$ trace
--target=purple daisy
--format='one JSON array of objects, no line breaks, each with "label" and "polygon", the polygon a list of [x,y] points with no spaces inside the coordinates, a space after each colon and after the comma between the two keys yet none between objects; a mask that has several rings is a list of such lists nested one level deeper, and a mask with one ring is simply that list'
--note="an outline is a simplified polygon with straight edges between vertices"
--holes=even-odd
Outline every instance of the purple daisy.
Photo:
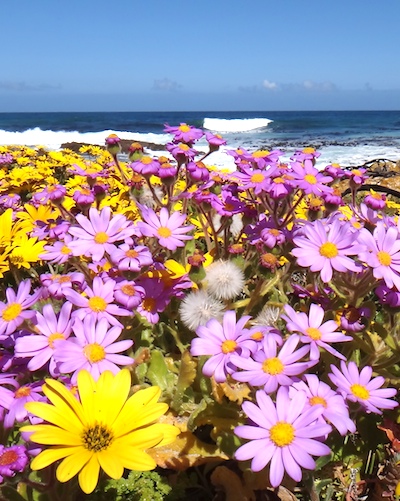
[{"label": "purple daisy", "polygon": [[286,388],[282,387],[277,391],[276,404],[262,389],[256,392],[256,403],[244,402],[242,408],[251,421],[252,425],[244,425],[236,427],[234,431],[237,436],[251,440],[236,451],[235,456],[239,461],[252,459],[251,464],[251,469],[256,472],[261,470],[270,462],[270,470],[269,474],[270,482],[273,487],[278,487],[282,482],[285,472],[298,483],[302,477],[302,468],[313,470],[317,466],[311,455],[318,456],[328,455],[331,451],[328,446],[319,440],[331,431],[331,426],[317,422],[324,409],[322,405],[306,408],[307,398],[306,393],[298,391],[291,399]]},{"label": "purple daisy", "polygon": [[114,304],[114,290],[116,282],[111,279],[104,281],[99,277],[93,278],[93,288],[87,286],[84,291],[85,296],[80,294],[72,289],[65,290],[65,297],[73,304],[79,307],[72,315],[81,319],[86,316],[90,316],[98,320],[105,318],[112,325],[116,325],[121,326],[120,322],[114,316],[129,316],[133,313]]},{"label": "purple daisy", "polygon": [[298,376],[316,364],[317,360],[312,361],[298,362],[301,359],[309,352],[309,348],[304,346],[296,350],[300,340],[299,336],[295,335],[291,335],[280,348],[278,353],[278,343],[274,336],[267,336],[261,342],[261,348],[250,356],[231,355],[231,364],[243,370],[233,372],[232,377],[236,380],[242,382],[247,382],[256,387],[263,386],[266,393],[272,393],[276,391],[279,386],[290,386],[293,382],[293,376]]},{"label": "purple daisy", "polygon": [[116,264],[119,270],[124,271],[140,272],[143,267],[153,265],[153,257],[149,250],[146,246],[135,246],[133,247],[125,243],[115,249],[115,250],[110,256],[111,261]]},{"label": "purple daisy", "polygon": [[236,311],[226,311],[222,320],[222,324],[214,318],[208,321],[205,326],[199,326],[196,331],[198,337],[192,340],[190,351],[193,356],[207,355],[211,356],[203,366],[203,374],[209,377],[214,376],[216,382],[220,383],[226,381],[227,374],[232,374],[236,367],[231,361],[234,354],[247,358],[251,352],[257,350],[257,343],[252,339],[249,330],[244,328],[250,317],[248,316],[242,316],[236,323]]},{"label": "purple daisy", "polygon": [[68,245],[72,240],[72,236],[67,234],[63,240],[56,241],[53,245],[45,245],[44,248],[45,253],[39,255],[40,259],[53,263],[58,264],[63,264],[69,260],[72,255],[72,251]]},{"label": "purple daisy", "polygon": [[6,408],[8,411],[5,416],[4,421],[4,428],[8,429],[13,427],[16,422],[21,423],[27,418],[28,412],[25,408],[25,403],[33,401],[44,401],[46,400],[42,392],[43,381],[37,381],[33,383],[20,386],[14,393],[13,398],[10,403]]},{"label": "purple daisy", "polygon": [[122,331],[120,327],[114,326],[109,329],[110,325],[104,317],[97,322],[95,318],[89,315],[82,320],[77,318],[73,325],[73,330],[76,338],[55,341],[55,348],[54,357],[59,365],[59,369],[61,373],[72,373],[71,381],[75,384],[78,372],[83,369],[88,370],[96,381],[102,372],[109,370],[114,374],[120,371],[120,366],[130,365],[134,362],[133,358],[118,353],[128,350],[133,344],[133,340],[124,340],[116,342]]},{"label": "purple daisy", "polygon": [[5,477],[14,477],[16,473],[23,472],[29,461],[26,448],[22,445],[14,445],[10,447],[7,447],[3,445],[0,445],[0,483],[4,483]]},{"label": "purple daisy", "polygon": [[170,217],[168,210],[164,206],[160,211],[159,216],[150,208],[141,205],[140,208],[143,220],[137,223],[137,227],[143,236],[152,237],[157,238],[160,245],[174,252],[179,247],[184,247],[184,241],[193,239],[193,237],[185,234],[194,229],[194,225],[182,226],[186,219],[186,215],[175,211]]},{"label": "purple daisy", "polygon": [[108,206],[103,208],[100,212],[93,207],[89,211],[89,219],[81,214],[76,215],[76,219],[79,225],[71,226],[68,232],[76,238],[67,246],[71,248],[74,256],[86,256],[91,257],[93,261],[100,261],[106,252],[110,255],[115,249],[115,243],[122,241],[136,233],[135,225],[120,214],[112,216],[111,210]]},{"label": "purple daisy", "polygon": [[309,316],[304,312],[296,312],[290,305],[285,305],[284,308],[286,315],[281,315],[281,318],[286,321],[286,327],[291,332],[297,332],[301,334],[300,340],[302,343],[310,345],[310,360],[319,360],[320,356],[319,348],[323,348],[336,357],[343,360],[347,359],[339,352],[331,347],[329,343],[351,341],[352,337],[343,334],[337,330],[339,326],[334,320],[329,320],[323,323],[325,312],[323,308],[315,303],[310,304]]},{"label": "purple daisy", "polygon": [[166,123],[164,131],[174,135],[174,141],[188,143],[192,143],[204,136],[204,132],[200,129],[196,128],[185,123],[182,123],[178,126],[170,126]]},{"label": "purple daisy", "polygon": [[372,235],[366,228],[362,228],[359,233],[358,241],[366,247],[359,253],[360,260],[365,262],[373,271],[373,276],[378,279],[383,279],[385,283],[389,288],[395,287],[400,292],[400,242],[398,228],[393,226],[386,228],[382,221],[378,221]]},{"label": "purple daisy", "polygon": [[145,291],[143,287],[137,285],[135,282],[126,280],[121,280],[116,283],[114,291],[115,300],[126,308],[130,310],[137,308],[142,301],[145,296]]},{"label": "purple daisy", "polygon": [[317,405],[322,405],[324,409],[318,420],[332,424],[339,432],[343,436],[349,432],[355,434],[356,428],[354,421],[350,419],[348,407],[343,397],[331,389],[329,385],[319,380],[317,375],[313,374],[307,374],[303,376],[305,381],[294,382],[289,389],[289,396],[293,397],[295,392],[302,391],[306,393],[308,400],[306,408]]},{"label": "purple daisy", "polygon": [[74,272],[67,274],[63,275],[57,274],[40,274],[40,280],[43,286],[45,293],[50,296],[54,297],[58,299],[62,299],[66,297],[65,292],[69,290],[74,286],[78,287],[80,291],[87,286],[86,283],[84,274],[79,272]]},{"label": "purple daisy", "polygon": [[0,340],[4,340],[8,336],[14,332],[24,321],[35,317],[35,311],[28,309],[32,306],[41,298],[41,291],[39,290],[30,295],[31,287],[31,282],[29,279],[23,281],[19,284],[17,294],[10,286],[6,290],[7,303],[0,302]]},{"label": "purple daisy", "polygon": [[326,185],[333,180],[330,176],[326,176],[313,166],[313,162],[310,160],[305,160],[304,163],[295,162],[291,164],[291,169],[290,176],[292,185],[302,190],[306,195],[312,194],[318,196],[332,192],[332,188]]},{"label": "purple daisy", "polygon": [[43,308],[43,314],[37,312],[35,329],[39,333],[18,337],[15,344],[15,352],[17,357],[22,357],[31,358],[27,366],[28,370],[35,371],[41,368],[50,360],[49,371],[53,377],[58,373],[53,356],[55,347],[54,344],[55,340],[66,339],[71,335],[71,317],[72,303],[65,302],[57,316],[52,305],[46,304]]},{"label": "purple daisy", "polygon": [[144,155],[138,160],[133,162],[129,166],[135,173],[140,174],[144,176],[150,176],[158,173],[160,165],[159,159]]},{"label": "purple daisy", "polygon": [[357,402],[365,408],[367,412],[382,414],[381,409],[393,409],[398,406],[398,402],[389,399],[397,394],[397,390],[393,388],[381,388],[385,382],[385,377],[378,376],[371,379],[373,370],[371,366],[365,366],[360,373],[355,362],[351,361],[347,365],[342,361],[340,365],[341,371],[333,365],[330,366],[332,371],[328,376],[345,398],[350,401]]},{"label": "purple daisy", "polygon": [[351,271],[358,272],[362,269],[349,255],[358,255],[363,247],[355,242],[354,230],[349,224],[335,219],[330,225],[324,224],[319,220],[306,224],[303,229],[301,236],[294,236],[293,241],[296,247],[292,250],[292,254],[296,257],[299,265],[305,267],[309,267],[312,272],[320,271],[321,280],[326,283],[332,279],[333,274],[333,270],[341,272]]}]

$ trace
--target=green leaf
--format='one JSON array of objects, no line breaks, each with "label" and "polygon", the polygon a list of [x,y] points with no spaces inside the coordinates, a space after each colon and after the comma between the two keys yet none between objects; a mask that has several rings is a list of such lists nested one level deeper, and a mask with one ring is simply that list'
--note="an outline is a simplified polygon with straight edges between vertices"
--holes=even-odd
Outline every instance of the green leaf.
[{"label": "green leaf", "polygon": [[172,373],[168,368],[163,355],[160,351],[154,350],[151,355],[151,359],[149,367],[147,374],[147,378],[150,380],[152,384],[160,387],[162,391],[167,391],[171,393],[176,384],[177,376]]}]

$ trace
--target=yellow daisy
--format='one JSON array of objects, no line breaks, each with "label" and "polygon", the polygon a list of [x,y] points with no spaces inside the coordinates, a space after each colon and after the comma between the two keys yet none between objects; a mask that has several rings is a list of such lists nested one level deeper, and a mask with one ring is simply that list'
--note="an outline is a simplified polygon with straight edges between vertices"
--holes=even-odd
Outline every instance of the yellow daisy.
[{"label": "yellow daisy", "polygon": [[60,381],[48,379],[43,387],[43,391],[51,403],[33,402],[26,403],[26,409],[32,414],[45,420],[48,424],[27,425],[21,428],[22,431],[33,432],[30,439],[39,444],[49,446],[33,459],[30,467],[34,470],[40,470],[61,459],[56,471],[57,480],[65,483],[77,474],[81,489],[88,494],[94,490],[98,482],[100,468],[113,479],[121,478],[125,468],[140,471],[153,470],[156,466],[156,461],[144,450],[173,442],[179,433],[177,427],[156,422],[169,409],[167,404],[157,402],[161,392],[158,387],[151,387],[137,392],[128,398],[131,387],[131,377],[128,369],[123,369],[114,376],[110,371],[103,372],[96,383],[87,370],[79,371],[77,383],[80,399],[80,403]]}]

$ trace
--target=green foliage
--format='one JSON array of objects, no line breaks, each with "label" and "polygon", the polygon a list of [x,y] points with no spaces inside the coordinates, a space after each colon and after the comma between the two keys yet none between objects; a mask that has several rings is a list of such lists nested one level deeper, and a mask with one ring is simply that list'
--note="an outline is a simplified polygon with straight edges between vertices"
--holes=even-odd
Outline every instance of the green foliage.
[{"label": "green foliage", "polygon": [[176,501],[184,499],[184,490],[174,485],[174,489],[170,486],[167,479],[155,471],[143,472],[131,471],[127,478],[122,478],[118,480],[109,480],[101,482],[92,494],[85,498],[89,501]]}]

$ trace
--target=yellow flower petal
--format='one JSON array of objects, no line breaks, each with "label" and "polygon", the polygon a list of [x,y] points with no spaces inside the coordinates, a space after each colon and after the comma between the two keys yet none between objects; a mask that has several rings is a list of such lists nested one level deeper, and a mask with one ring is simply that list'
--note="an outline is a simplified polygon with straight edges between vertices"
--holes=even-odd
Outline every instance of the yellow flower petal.
[{"label": "yellow flower petal", "polygon": [[93,455],[86,465],[82,469],[79,474],[78,479],[80,486],[83,492],[90,494],[95,488],[97,484],[99,475],[100,467],[99,463],[97,459],[96,455]]},{"label": "yellow flower petal", "polygon": [[78,434],[68,431],[62,429],[58,427],[53,425],[42,424],[40,425],[32,426],[33,432],[30,438],[33,441],[39,444],[50,445],[75,446],[82,446],[82,440]]},{"label": "yellow flower petal", "polygon": [[[57,448],[52,448],[46,449],[33,459],[30,466],[32,470],[39,470],[44,468],[57,461],[62,458],[69,456],[76,453],[77,449],[76,447],[61,447]],[[81,451],[85,451],[82,447]]]},{"label": "yellow flower petal", "polygon": [[131,470],[142,471],[146,471],[154,469],[157,465],[153,458],[150,457],[147,453],[142,451],[138,449],[130,448],[121,448],[118,452],[119,458],[126,468]]},{"label": "yellow flower petal", "polygon": [[[114,448],[109,448],[108,450],[102,451],[97,454],[97,458],[101,467],[105,472],[109,476],[114,479],[118,479],[122,477],[124,470],[124,466],[121,462],[118,455],[118,451],[114,451]],[[121,444],[122,447],[125,447],[125,444]]]},{"label": "yellow flower petal", "polygon": [[52,379],[47,379],[45,384],[42,389],[45,394],[54,405],[62,412],[70,412],[72,411],[81,422],[82,424],[86,424],[86,419],[81,403],[79,403],[69,390],[60,382]]},{"label": "yellow flower petal", "polygon": [[126,446],[135,448],[136,449],[144,450],[155,446],[159,444],[163,439],[164,435],[160,432],[154,432],[152,426],[133,431],[125,436],[115,440],[113,446],[118,454],[118,448],[123,446],[124,443]]},{"label": "yellow flower petal", "polygon": [[80,449],[78,452],[67,457],[63,460],[57,468],[56,473],[57,479],[61,482],[65,482],[69,480],[77,474],[89,461],[93,455],[93,453],[85,449]]},{"label": "yellow flower petal", "polygon": [[25,408],[31,413],[41,418],[62,428],[75,433],[80,433],[82,430],[82,424],[69,406],[65,405],[62,412],[57,408],[52,405],[42,402],[29,402],[25,404]]},{"label": "yellow flower petal", "polygon": [[180,433],[180,430],[175,426],[169,424],[155,423],[149,427],[153,432],[155,434],[161,433],[163,435],[163,439],[156,447],[167,445],[175,441],[175,440]]},{"label": "yellow flower petal", "polygon": [[137,428],[153,423],[155,421],[168,410],[168,405],[162,403],[150,405],[146,405],[145,407],[138,407],[137,409],[134,403],[130,398],[113,424],[116,436],[122,436],[132,431]]}]

